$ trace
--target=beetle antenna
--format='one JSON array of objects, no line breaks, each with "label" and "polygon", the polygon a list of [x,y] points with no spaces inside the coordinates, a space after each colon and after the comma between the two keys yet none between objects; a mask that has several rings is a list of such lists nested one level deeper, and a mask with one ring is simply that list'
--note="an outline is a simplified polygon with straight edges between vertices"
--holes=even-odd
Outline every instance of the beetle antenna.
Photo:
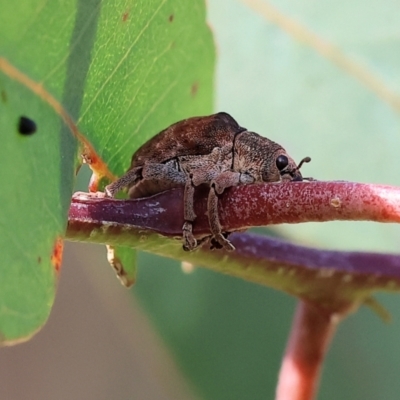
[{"label": "beetle antenna", "polygon": [[[300,169],[304,163],[308,163],[312,160],[311,159],[310,157],[306,157],[302,159],[299,164],[297,168],[296,167],[296,171]],[[314,179],[310,177],[303,177],[303,180],[314,181]]]},{"label": "beetle antenna", "polygon": [[308,163],[312,160],[311,159],[310,157],[306,157],[302,159],[296,169],[296,171],[299,170],[300,170],[300,169],[304,163]]}]

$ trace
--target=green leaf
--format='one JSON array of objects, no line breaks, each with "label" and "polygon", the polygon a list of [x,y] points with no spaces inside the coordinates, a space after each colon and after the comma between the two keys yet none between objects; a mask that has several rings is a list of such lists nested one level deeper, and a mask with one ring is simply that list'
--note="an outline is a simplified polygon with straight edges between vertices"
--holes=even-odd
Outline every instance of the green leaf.
[{"label": "green leaf", "polygon": [[[0,123],[3,141],[0,150],[3,171],[0,175],[1,192],[0,197],[1,208],[0,217],[0,246],[2,257],[0,265],[0,333],[2,341],[12,341],[24,336],[29,336],[43,324],[49,314],[55,291],[58,263],[53,265],[52,256],[58,238],[63,235],[66,226],[67,202],[61,197],[65,192],[60,178],[62,174],[73,176],[73,159],[63,160],[60,156],[61,146],[62,122],[46,104],[39,102],[29,90],[0,76],[0,89],[5,95],[7,101],[0,103]],[[26,115],[33,119],[38,127],[34,134],[27,136],[18,133],[19,115]]]},{"label": "green leaf", "polygon": [[[2,1],[0,6],[2,10],[0,17],[0,128],[2,139],[0,154],[2,165],[0,201],[2,205],[0,213],[0,249],[2,256],[0,267],[0,327],[1,341],[7,343],[27,339],[43,325],[49,315],[54,297],[62,251],[59,241],[65,230],[76,162],[77,142],[63,123],[62,119],[41,96],[52,95],[45,88],[61,99],[63,95],[63,87],[66,81],[65,64],[70,34],[73,27],[74,3],[51,2],[41,9],[41,2],[13,4]],[[36,124],[36,132],[30,135],[22,135],[18,129],[21,115],[27,117]],[[40,80],[44,85],[34,93],[27,82],[21,82],[13,73],[17,67],[21,73],[33,83]],[[55,65],[63,66],[51,79],[46,77]],[[64,19],[63,30],[57,22],[57,18]],[[73,17],[65,19],[68,14]]]},{"label": "green leaf", "polygon": [[[176,120],[197,114],[211,113],[214,51],[211,33],[205,22],[205,10],[203,1],[182,2],[178,0],[143,1],[79,0],[43,2],[39,0],[14,4],[0,0],[0,129],[3,141],[0,150],[3,171],[1,175],[0,250],[3,256],[0,266],[0,333],[3,343],[26,339],[41,327],[47,318],[53,302],[57,278],[58,259],[53,253],[60,257],[61,249],[57,244],[65,231],[77,160],[79,140],[86,140],[83,149],[104,173],[108,168],[115,174],[122,174],[129,164],[131,155],[142,142]],[[21,135],[18,131],[19,120],[22,115],[36,122],[37,130],[33,135]],[[80,130],[75,129],[74,120]]]},{"label": "green leaf", "polygon": [[86,133],[92,143],[113,172],[120,175],[128,168],[133,152],[143,143],[170,124],[189,116],[212,113],[212,102],[211,93],[213,74],[214,54],[211,33],[205,24],[205,9],[202,1],[153,1],[143,0],[127,2],[123,5],[110,1],[103,4],[98,26],[97,40],[94,46],[78,125],[82,131]]}]

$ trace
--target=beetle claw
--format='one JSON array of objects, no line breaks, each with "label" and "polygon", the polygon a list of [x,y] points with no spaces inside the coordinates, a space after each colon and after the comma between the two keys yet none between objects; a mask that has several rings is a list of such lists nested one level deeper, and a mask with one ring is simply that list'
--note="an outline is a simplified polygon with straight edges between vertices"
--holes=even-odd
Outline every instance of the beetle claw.
[{"label": "beetle claw", "polygon": [[182,228],[183,232],[183,242],[184,240],[183,249],[185,251],[190,251],[194,250],[197,246],[197,241],[194,237],[194,236],[192,232],[192,223],[186,220]]},{"label": "beetle claw", "polygon": [[222,249],[222,248],[228,251],[232,251],[236,249],[235,248],[230,241],[226,238],[225,238],[223,234],[219,233],[215,235],[214,235],[212,239],[211,240],[211,249]]}]

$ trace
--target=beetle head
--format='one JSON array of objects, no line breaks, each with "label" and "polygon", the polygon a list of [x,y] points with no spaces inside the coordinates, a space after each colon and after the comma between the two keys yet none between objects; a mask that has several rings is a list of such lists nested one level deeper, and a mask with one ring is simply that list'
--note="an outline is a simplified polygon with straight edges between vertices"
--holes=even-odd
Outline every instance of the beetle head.
[{"label": "beetle head", "polygon": [[302,181],[303,178],[299,170],[303,163],[312,160],[308,157],[304,158],[298,166],[295,162],[280,145],[272,141],[253,132],[246,131],[237,135],[234,146],[235,152],[234,169],[243,173],[247,173],[252,176],[256,182]]},{"label": "beetle head", "polygon": [[[276,152],[275,157],[272,158],[272,162],[275,162],[275,166],[280,176],[278,180],[287,181],[302,181],[303,179],[300,169],[303,163],[312,161],[310,157],[306,157],[302,159],[298,166],[296,164],[292,158],[288,156],[284,149],[279,150],[281,151]],[[263,167],[263,180],[267,182],[271,173],[267,171],[273,171],[274,178],[277,176],[276,171],[270,160],[267,160]]]}]

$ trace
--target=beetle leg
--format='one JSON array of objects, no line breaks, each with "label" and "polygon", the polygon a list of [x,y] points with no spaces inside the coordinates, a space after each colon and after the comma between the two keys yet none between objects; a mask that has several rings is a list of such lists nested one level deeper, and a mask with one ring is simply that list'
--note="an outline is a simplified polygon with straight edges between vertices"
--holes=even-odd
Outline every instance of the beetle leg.
[{"label": "beetle leg", "polygon": [[195,188],[192,181],[191,176],[186,182],[185,186],[184,199],[184,217],[185,221],[188,221],[193,222],[196,218],[197,217],[194,211],[194,192]]},{"label": "beetle leg", "polygon": [[165,164],[146,164],[143,168],[142,175],[144,181],[153,182],[159,187],[160,187],[161,182],[166,185],[166,188],[176,186],[184,186],[184,223],[182,228],[183,234],[183,249],[186,251],[194,250],[197,246],[197,241],[194,237],[192,230],[192,222],[195,220],[196,216],[193,205],[194,201],[194,186],[190,174],[179,170],[179,166],[175,160],[172,160]]},{"label": "beetle leg", "polygon": [[141,179],[140,169],[141,171],[142,167],[137,167],[130,170],[121,177],[116,181],[105,187],[105,192],[108,197],[114,197],[116,193],[123,189],[123,188],[134,185]]},{"label": "beetle leg", "polygon": [[198,244],[192,232],[192,222],[190,221],[185,221],[182,227],[183,235],[183,250],[185,251],[189,251],[194,250],[197,246]]},{"label": "beetle leg", "polygon": [[197,241],[192,232],[193,222],[196,218],[196,215],[194,211],[194,195],[195,187],[210,181],[215,176],[220,172],[219,161],[221,154],[221,149],[217,147],[208,155],[201,156],[193,155],[179,157],[179,164],[186,177],[184,196],[184,217],[185,221],[183,227],[183,249],[186,251],[194,250],[198,245]]},{"label": "beetle leg", "polygon": [[235,250],[234,246],[230,242],[230,241],[224,238],[222,234],[222,228],[219,220],[218,211],[218,197],[215,190],[215,186],[213,183],[211,187],[209,193],[207,206],[208,210],[209,221],[210,227],[214,240],[227,250]]},{"label": "beetle leg", "polygon": [[186,251],[194,250],[197,246],[197,241],[194,237],[192,230],[192,224],[196,217],[194,210],[194,192],[195,188],[192,181],[192,176],[188,177],[185,185],[184,196],[184,218],[185,222],[182,228],[183,232],[183,242],[184,240],[183,249]]},{"label": "beetle leg", "polygon": [[219,175],[212,181],[208,198],[208,202],[207,207],[210,227],[214,240],[227,250],[233,250],[235,249],[231,242],[223,236],[222,232],[222,228],[219,220],[218,209],[218,194],[222,194],[225,189],[232,186],[236,186],[240,184],[242,180],[242,174],[237,172],[229,171],[225,171]]}]

